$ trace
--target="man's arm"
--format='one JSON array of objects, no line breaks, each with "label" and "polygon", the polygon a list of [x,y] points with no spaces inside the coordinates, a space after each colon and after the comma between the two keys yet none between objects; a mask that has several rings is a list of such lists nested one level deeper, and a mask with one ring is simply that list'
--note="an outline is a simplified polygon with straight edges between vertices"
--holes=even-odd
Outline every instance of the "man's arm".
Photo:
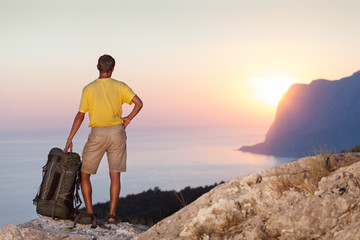
[{"label": "man's arm", "polygon": [[125,129],[126,128],[134,117],[137,115],[143,106],[143,103],[141,99],[136,95],[135,95],[132,100],[132,101],[135,105],[133,109],[129,115],[125,117],[122,118]]},{"label": "man's arm", "polygon": [[68,138],[67,141],[66,145],[63,151],[63,152],[67,153],[70,148],[70,152],[72,152],[73,145],[72,140],[76,133],[80,127],[84,119],[85,113],[80,112],[79,111],[75,117],[70,133]]}]

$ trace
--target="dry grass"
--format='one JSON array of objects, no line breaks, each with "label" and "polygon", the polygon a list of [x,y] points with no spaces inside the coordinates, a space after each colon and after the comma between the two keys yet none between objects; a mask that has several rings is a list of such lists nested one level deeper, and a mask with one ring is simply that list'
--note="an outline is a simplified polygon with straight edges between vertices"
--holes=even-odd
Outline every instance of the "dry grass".
[{"label": "dry grass", "polygon": [[175,190],[172,190],[173,193],[182,206],[183,207],[187,206],[187,204],[183,195],[181,191],[180,190],[178,194]]},{"label": "dry grass", "polygon": [[329,155],[337,153],[337,150],[335,149],[333,150],[329,149],[325,146],[320,146],[318,147],[312,146],[314,153],[314,155]]},{"label": "dry grass", "polygon": [[[180,193],[175,192],[177,191],[173,189],[172,191],[175,196],[182,206],[183,207],[187,206],[187,204],[183,195],[181,191],[178,192]],[[174,173],[171,170],[171,174],[173,179],[175,183],[176,185],[177,183],[177,181]]]},{"label": "dry grass", "polygon": [[325,154],[321,154],[311,158],[308,162],[306,168],[302,171],[297,173],[289,174],[284,174],[277,176],[278,180],[275,190],[282,196],[283,192],[293,189],[306,192],[312,194],[316,191],[319,181],[324,177],[328,176],[337,169],[341,167],[347,166],[359,160],[349,156],[344,156],[343,154],[327,153]]}]

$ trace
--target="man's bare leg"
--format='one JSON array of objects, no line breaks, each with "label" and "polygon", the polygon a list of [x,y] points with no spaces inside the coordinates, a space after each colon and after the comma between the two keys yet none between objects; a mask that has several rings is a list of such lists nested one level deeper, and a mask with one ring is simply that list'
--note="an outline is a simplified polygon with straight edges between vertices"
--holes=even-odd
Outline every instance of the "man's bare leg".
[{"label": "man's bare leg", "polygon": [[81,172],[81,189],[87,212],[89,213],[93,213],[92,202],[92,187],[91,183],[90,178],[91,175],[83,172]]},{"label": "man's bare leg", "polygon": [[[110,209],[109,214],[115,216],[117,204],[118,203],[121,186],[120,179],[120,172],[111,172],[109,173],[111,182],[110,189]],[[110,218],[109,217],[109,221],[113,221],[116,219]]]}]

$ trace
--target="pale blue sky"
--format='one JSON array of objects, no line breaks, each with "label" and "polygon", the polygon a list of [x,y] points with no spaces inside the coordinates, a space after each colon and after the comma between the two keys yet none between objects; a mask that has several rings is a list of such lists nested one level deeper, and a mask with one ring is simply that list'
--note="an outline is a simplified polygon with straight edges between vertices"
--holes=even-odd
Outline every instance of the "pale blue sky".
[{"label": "pale blue sky", "polygon": [[337,79],[347,76],[360,69],[360,58],[359,1],[309,0],[296,1],[244,0],[232,1],[196,0],[160,1],[21,1],[0,1],[0,64],[1,68],[0,129],[68,129],[77,110],[82,87],[97,77],[96,63],[99,56],[105,53],[112,55],[117,61],[114,78],[127,82],[144,101],[144,110],[136,121],[139,126],[270,126],[277,108],[260,101],[255,94],[257,87],[248,79],[253,78],[266,79],[274,75],[280,75],[306,83],[317,78]]}]

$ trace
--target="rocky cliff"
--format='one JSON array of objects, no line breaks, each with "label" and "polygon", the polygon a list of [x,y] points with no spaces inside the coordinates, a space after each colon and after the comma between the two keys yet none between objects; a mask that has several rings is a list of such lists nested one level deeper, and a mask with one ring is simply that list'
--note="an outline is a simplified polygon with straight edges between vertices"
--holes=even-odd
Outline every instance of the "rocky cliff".
[{"label": "rocky cliff", "polygon": [[346,153],[342,154],[322,155],[304,158],[294,162],[283,164],[261,172],[244,176],[218,186],[191,204],[169,217],[159,222],[147,231],[136,236],[133,240],[168,239],[229,239],[233,240],[240,239],[340,239],[360,239],[360,161],[360,154]]},{"label": "rocky cliff", "polygon": [[316,80],[308,84],[296,84],[290,87],[283,97],[278,106],[275,119],[267,134],[264,142],[251,146],[244,146],[239,149],[242,151],[251,152],[277,156],[296,157],[312,155],[318,151],[326,149],[339,152],[354,147],[355,144],[360,144],[360,96],[359,92],[360,88],[360,72],[356,72],[351,76],[336,81],[320,80]]},{"label": "rocky cliff", "polygon": [[0,230],[0,239],[8,240],[19,239],[96,239],[100,240],[125,239],[141,240],[212,239],[246,240],[259,239],[340,239],[360,239],[360,153],[343,153],[341,154],[327,154],[304,158],[296,161],[276,166],[261,172],[240,177],[216,187],[176,213],[156,224],[147,231],[143,228],[125,223],[113,226],[112,230],[92,229],[87,225],[79,225],[74,232],[67,229],[73,222],[62,221],[55,221],[50,218],[43,217],[19,226],[7,225]]}]

